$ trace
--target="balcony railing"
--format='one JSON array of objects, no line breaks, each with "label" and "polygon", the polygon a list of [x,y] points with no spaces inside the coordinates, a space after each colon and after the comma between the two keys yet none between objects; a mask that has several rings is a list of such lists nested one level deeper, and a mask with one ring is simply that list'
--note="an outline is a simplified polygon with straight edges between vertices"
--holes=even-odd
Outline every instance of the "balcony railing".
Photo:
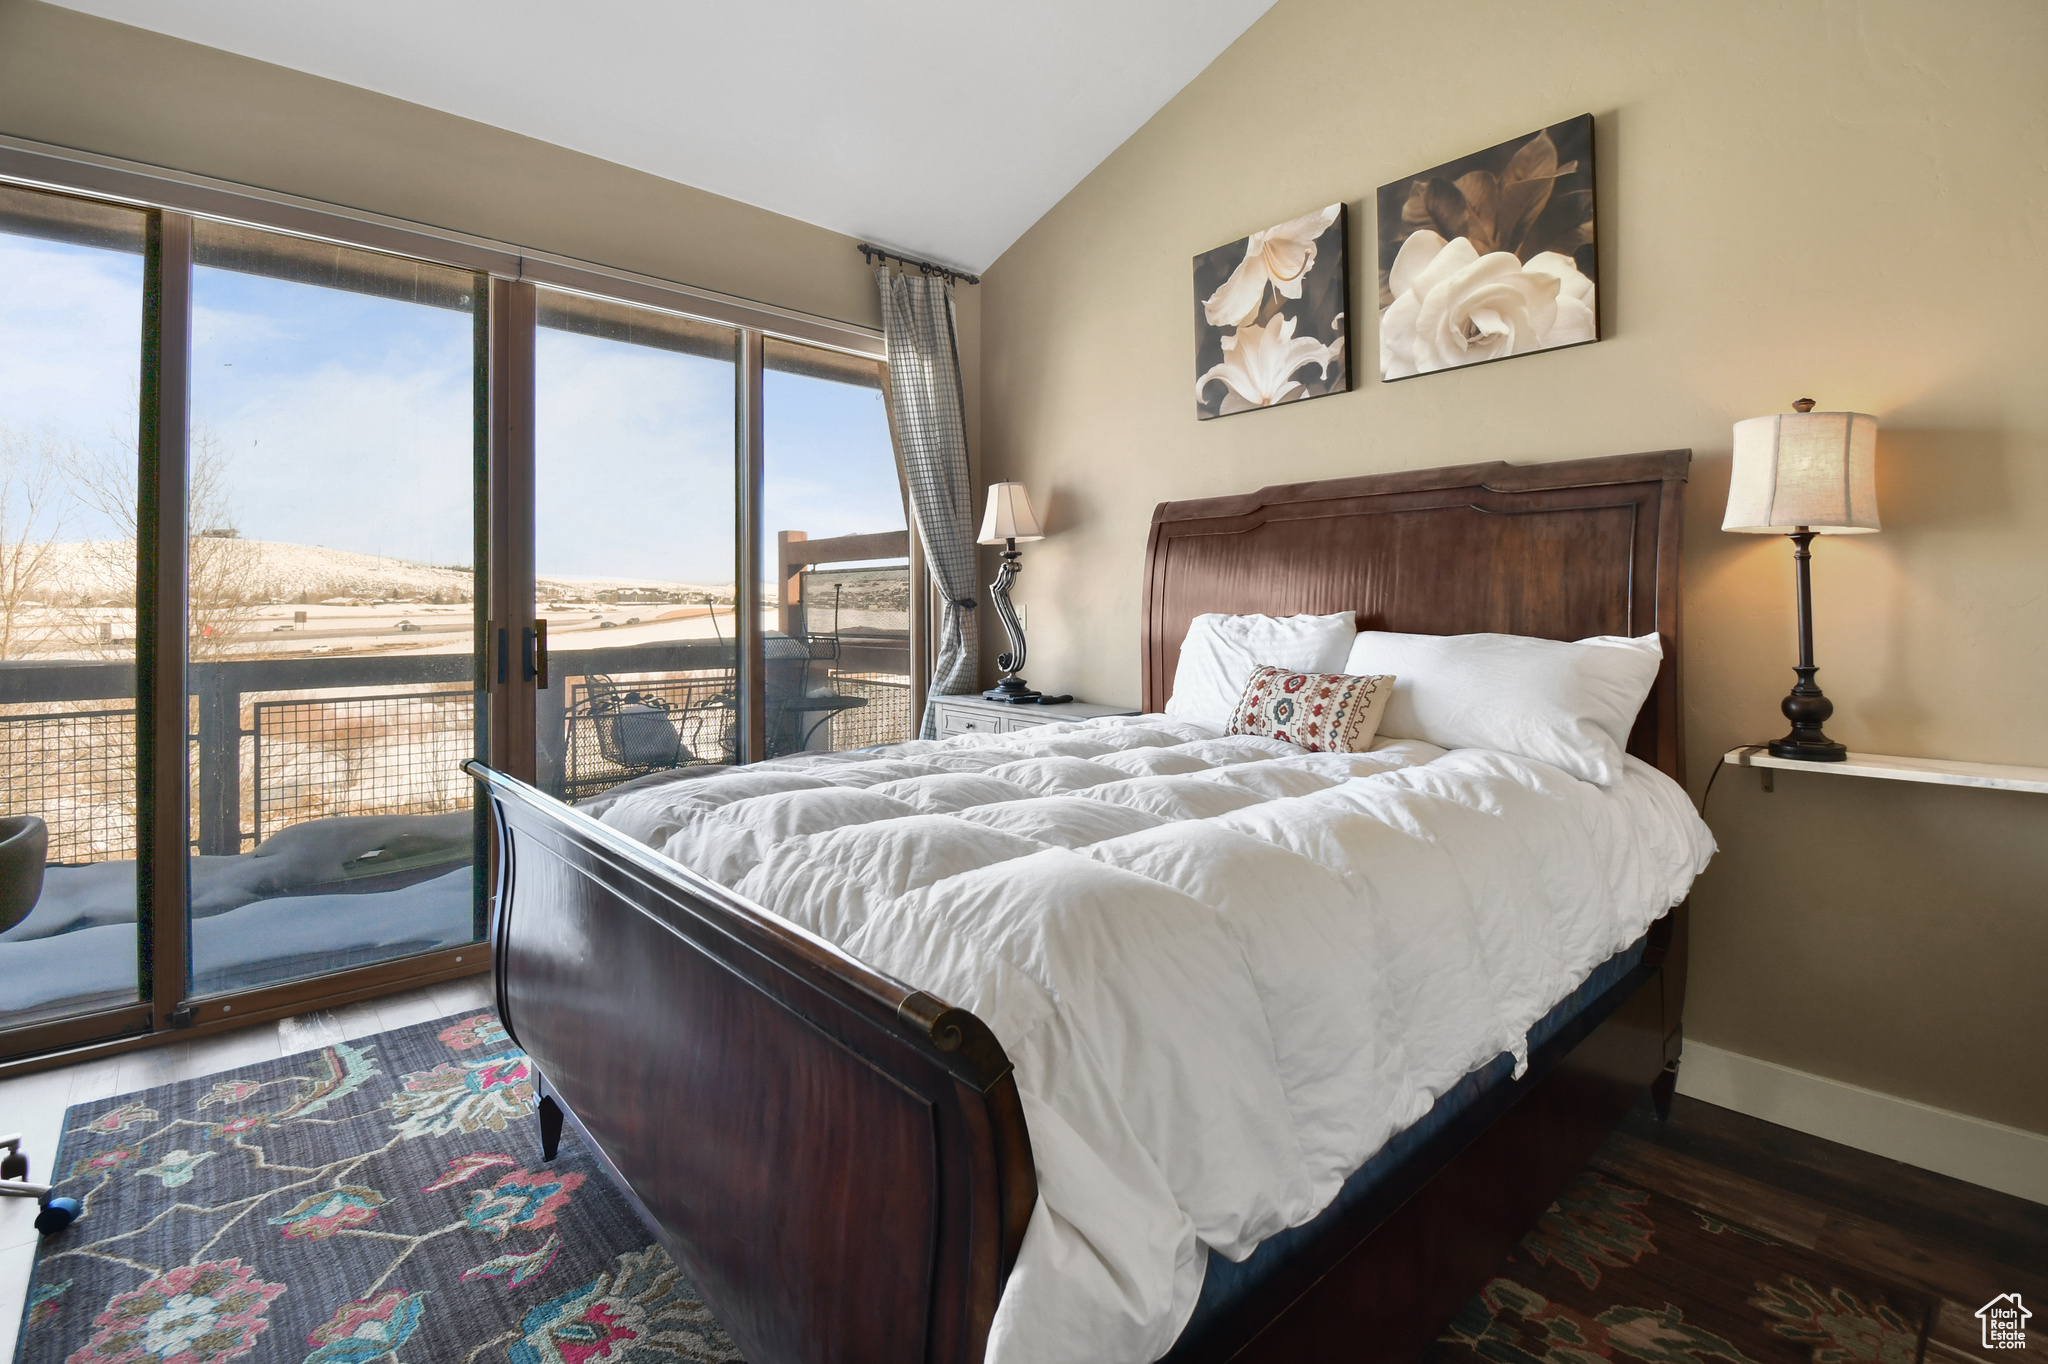
[{"label": "balcony railing", "polygon": [[[240,853],[279,829],[310,818],[365,814],[436,814],[470,807],[473,786],[457,764],[477,751],[476,662],[470,654],[229,660],[191,664],[194,851],[218,856]],[[0,669],[0,805],[6,813],[40,814],[50,827],[52,863],[100,861],[134,856],[135,668],[130,662],[3,661]],[[680,739],[677,765],[731,761],[736,713],[732,645],[711,639],[554,652],[551,687],[537,694],[537,782],[544,789],[573,801],[645,771],[606,749],[592,696],[606,681],[664,710]],[[783,736],[777,747],[861,747],[909,736],[906,641],[850,638],[833,658],[817,658],[808,642],[769,638],[770,734]],[[836,711],[813,703],[825,691],[864,703]]]},{"label": "balcony railing", "polygon": [[[49,861],[82,862],[132,856],[136,834],[133,798],[136,764],[135,710],[130,709],[88,708],[0,716],[0,814],[34,814],[43,818],[50,829]],[[6,665],[0,663],[0,689],[7,683]]]}]

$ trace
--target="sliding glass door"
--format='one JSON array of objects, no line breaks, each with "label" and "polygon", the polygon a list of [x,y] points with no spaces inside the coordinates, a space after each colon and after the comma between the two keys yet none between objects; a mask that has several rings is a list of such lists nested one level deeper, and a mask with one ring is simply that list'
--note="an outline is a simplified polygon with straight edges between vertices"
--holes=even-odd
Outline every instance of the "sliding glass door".
[{"label": "sliding glass door", "polygon": [[867,747],[909,737],[916,709],[915,544],[907,531],[878,360],[771,336],[777,316],[742,306],[743,326],[238,224],[0,183],[0,1071],[53,1052],[266,1018],[486,969],[488,826],[462,762],[476,756],[570,803],[762,756]]},{"label": "sliding glass door", "polygon": [[22,1029],[51,1044],[71,1040],[60,1020],[138,1005],[137,872],[138,841],[136,629],[144,587],[138,576],[137,523],[142,462],[138,452],[137,376],[142,350],[146,213],[137,210],[0,186],[0,1029]]},{"label": "sliding glass door", "polygon": [[483,277],[284,234],[0,185],[0,1058],[300,1008],[336,995],[479,969],[484,925],[483,820],[461,761],[482,754],[481,631]]},{"label": "sliding glass door", "polygon": [[541,789],[570,801],[585,800],[625,783],[701,764],[737,762],[741,745],[735,456],[737,329],[554,290],[539,291],[534,347],[533,568],[535,619],[544,621],[549,673],[535,693],[535,778]]},{"label": "sliding glass door", "polygon": [[192,752],[189,990],[200,999],[475,942],[481,935],[480,833],[471,781],[458,764],[479,754],[475,348],[481,280],[463,272],[202,219],[194,225],[186,604]]},{"label": "sliding glass door", "polygon": [[872,359],[770,339],[764,345],[761,526],[763,674],[767,755],[852,749],[912,739],[909,545],[903,493],[884,403],[882,367]]}]

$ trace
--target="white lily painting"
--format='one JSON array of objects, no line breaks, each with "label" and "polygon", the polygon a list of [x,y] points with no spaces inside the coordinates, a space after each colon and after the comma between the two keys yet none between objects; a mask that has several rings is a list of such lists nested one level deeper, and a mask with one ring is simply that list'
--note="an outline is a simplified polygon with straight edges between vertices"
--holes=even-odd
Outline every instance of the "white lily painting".
[{"label": "white lily painting", "polygon": [[1346,391],[1350,387],[1346,339],[1347,278],[1344,204],[1337,202],[1194,257],[1198,419],[1204,419]]},{"label": "white lily painting", "polygon": [[1589,113],[1381,187],[1378,194],[1380,289],[1380,368],[1386,381],[1599,340],[1592,150],[1593,120]]}]

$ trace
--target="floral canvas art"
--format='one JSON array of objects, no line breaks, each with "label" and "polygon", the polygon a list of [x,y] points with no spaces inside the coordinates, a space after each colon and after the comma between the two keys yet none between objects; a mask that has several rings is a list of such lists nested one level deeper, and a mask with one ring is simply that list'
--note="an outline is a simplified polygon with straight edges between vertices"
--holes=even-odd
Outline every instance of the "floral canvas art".
[{"label": "floral canvas art", "polygon": [[1337,202],[1194,257],[1197,417],[1204,419],[1346,391],[1350,386],[1346,340],[1346,206]]},{"label": "floral canvas art", "polygon": [[1592,117],[1589,113],[1380,187],[1378,194],[1381,376],[1386,381],[1599,340]]}]

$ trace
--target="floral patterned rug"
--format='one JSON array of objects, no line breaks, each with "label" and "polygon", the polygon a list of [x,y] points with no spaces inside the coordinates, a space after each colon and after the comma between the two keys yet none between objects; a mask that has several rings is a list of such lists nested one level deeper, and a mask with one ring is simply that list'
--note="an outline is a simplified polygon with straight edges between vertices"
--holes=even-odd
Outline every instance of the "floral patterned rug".
[{"label": "floral patterned rug", "polygon": [[570,1130],[554,1163],[540,1162],[530,1067],[490,1012],[380,1034],[232,1072],[70,1108],[57,1160],[58,1191],[85,1204],[79,1221],[38,1249],[16,1364],[212,1364],[233,1359],[291,1364],[637,1364],[737,1360],[731,1341]]},{"label": "floral patterned rug", "polygon": [[1588,1169],[1582,1172],[1477,1297],[1468,1302],[1425,1358],[1431,1364],[1602,1364],[1917,1364],[1938,1303],[1923,1294],[1867,1280],[1858,1270]]},{"label": "floral patterned rug", "polygon": [[[79,1221],[39,1247],[16,1364],[268,1364],[665,1364],[740,1358],[692,1288],[569,1130],[555,1163],[540,1163],[530,1068],[491,1013],[480,1013],[369,1037],[245,1069],[71,1108],[57,1159],[61,1192],[84,1202]],[[1915,1364],[1937,1304],[1797,1247],[1591,1170],[1584,1171],[1428,1353],[1435,1364]]]}]

